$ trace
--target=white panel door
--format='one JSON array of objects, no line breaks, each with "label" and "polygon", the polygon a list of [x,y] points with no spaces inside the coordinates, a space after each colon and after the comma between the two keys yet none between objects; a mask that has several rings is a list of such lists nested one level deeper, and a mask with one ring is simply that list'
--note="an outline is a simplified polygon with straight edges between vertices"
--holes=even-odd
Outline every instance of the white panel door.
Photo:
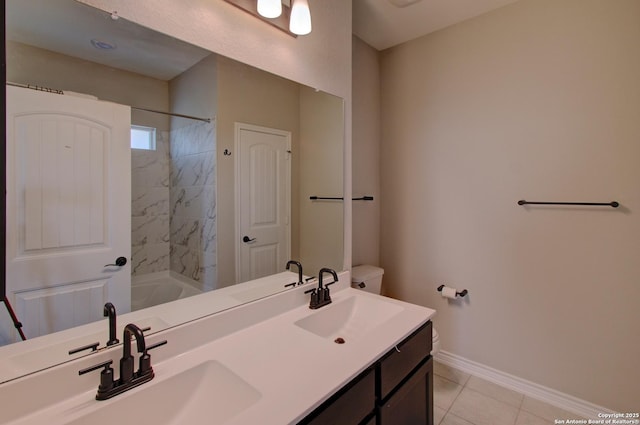
[{"label": "white panel door", "polygon": [[236,226],[236,258],[238,283],[283,271],[290,254],[290,158],[291,132],[240,123],[236,123],[236,208],[238,219]]},{"label": "white panel door", "polygon": [[[120,314],[130,311],[131,204],[130,187],[130,107],[89,99],[7,86],[7,249],[6,260],[7,296],[14,306],[28,338],[102,319],[102,305],[110,300]],[[127,258],[125,266],[111,266],[119,256]],[[15,332],[4,327],[1,332]]]}]

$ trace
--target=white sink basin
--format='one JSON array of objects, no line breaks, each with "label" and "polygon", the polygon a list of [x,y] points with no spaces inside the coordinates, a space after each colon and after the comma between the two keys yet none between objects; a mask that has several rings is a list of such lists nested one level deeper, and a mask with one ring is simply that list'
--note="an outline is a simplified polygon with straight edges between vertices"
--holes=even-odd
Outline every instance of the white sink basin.
[{"label": "white sink basin", "polygon": [[332,339],[341,338],[347,343],[354,340],[371,331],[402,311],[403,307],[387,300],[383,297],[372,297],[361,295],[354,295],[321,308],[308,316],[295,322],[297,326],[321,337]]},{"label": "white sink basin", "polygon": [[91,424],[96,425],[112,425],[116,422],[122,423],[163,425],[168,424],[194,425],[201,424],[223,424],[255,403],[261,398],[261,393],[221,363],[216,361],[207,361],[163,381],[151,381],[135,389],[103,402],[99,402],[102,406],[67,423],[69,425]]}]

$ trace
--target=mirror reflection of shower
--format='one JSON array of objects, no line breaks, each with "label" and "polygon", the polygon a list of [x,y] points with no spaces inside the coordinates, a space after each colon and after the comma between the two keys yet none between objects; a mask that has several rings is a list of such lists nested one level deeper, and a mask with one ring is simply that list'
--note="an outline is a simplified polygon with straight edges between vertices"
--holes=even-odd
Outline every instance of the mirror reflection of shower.
[{"label": "mirror reflection of shower", "polygon": [[[215,142],[214,123],[184,118],[171,118],[168,130],[142,126],[133,127],[132,132],[132,296],[131,301],[132,311],[194,295],[217,287],[216,262]],[[134,143],[135,133],[140,136],[140,143]]]}]

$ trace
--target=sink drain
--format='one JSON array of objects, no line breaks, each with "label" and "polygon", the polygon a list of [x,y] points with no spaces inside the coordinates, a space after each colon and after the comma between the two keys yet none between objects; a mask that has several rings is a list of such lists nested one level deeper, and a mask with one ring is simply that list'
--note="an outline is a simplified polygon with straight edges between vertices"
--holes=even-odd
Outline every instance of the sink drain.
[{"label": "sink drain", "polygon": [[343,338],[339,337],[335,339],[334,342],[338,344],[344,344],[345,342],[345,340]]}]

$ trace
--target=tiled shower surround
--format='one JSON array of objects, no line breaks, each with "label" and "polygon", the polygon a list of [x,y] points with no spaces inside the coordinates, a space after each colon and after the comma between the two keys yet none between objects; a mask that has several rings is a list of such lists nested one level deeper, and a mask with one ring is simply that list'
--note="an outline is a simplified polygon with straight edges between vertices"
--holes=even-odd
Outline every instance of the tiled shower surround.
[{"label": "tiled shower surround", "polygon": [[158,131],[156,135],[156,150],[149,150],[131,149],[132,177],[132,276],[138,276],[144,274],[169,270],[170,238],[170,204],[169,181],[170,166],[169,153],[169,133],[165,131]]},{"label": "tiled shower surround", "polygon": [[201,284],[204,291],[217,288],[216,273],[216,170],[215,166],[216,160],[215,125],[204,122],[193,122],[171,130],[170,137],[171,170],[170,187],[170,269]]},{"label": "tiled shower surround", "polygon": [[169,132],[157,132],[156,151],[151,151],[132,149],[132,275],[137,276],[149,273],[171,270],[199,283],[204,290],[217,288],[216,271],[216,256],[215,125],[203,122],[190,122]]}]

